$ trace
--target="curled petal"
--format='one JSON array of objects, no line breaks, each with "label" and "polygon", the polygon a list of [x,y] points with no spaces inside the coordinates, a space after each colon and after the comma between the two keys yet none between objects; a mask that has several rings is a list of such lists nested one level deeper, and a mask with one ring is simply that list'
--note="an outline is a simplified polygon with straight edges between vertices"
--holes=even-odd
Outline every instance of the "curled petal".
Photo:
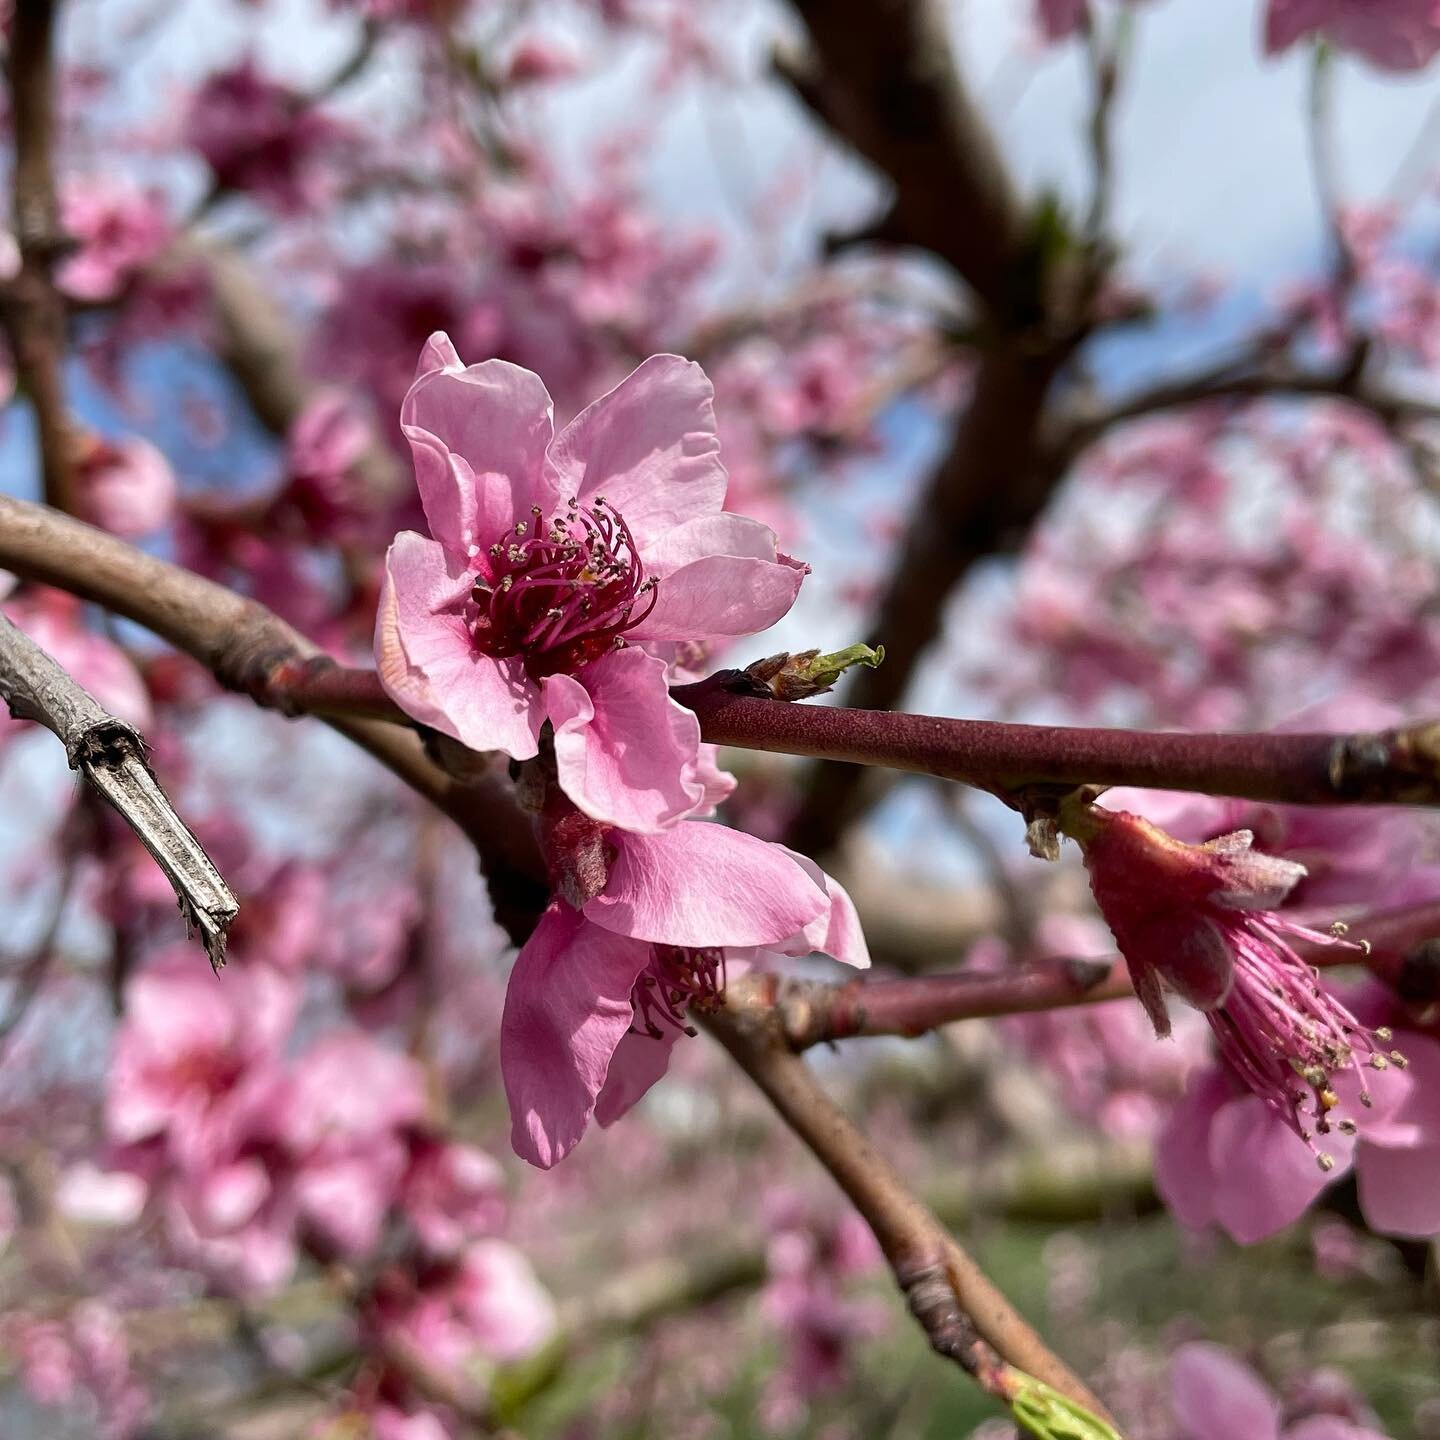
[{"label": "curled petal", "polygon": [[657,602],[650,614],[633,632],[636,639],[698,639],[749,635],[768,628],[791,609],[807,569],[803,565],[777,556],[775,536],[768,526],[744,517],[724,513],[695,519],[663,534],[643,552],[647,572],[660,578]]},{"label": "curled petal", "polygon": [[631,1032],[623,1037],[612,1058],[606,1080],[595,1104],[595,1117],[600,1124],[607,1127],[623,1116],[666,1072],[673,1046],[681,1031],[666,1027],[656,1036]]},{"label": "curled petal", "polygon": [[545,454],[553,435],[553,403],[538,375],[498,359],[467,367],[461,364],[447,335],[437,331],[424,348],[416,377],[401,407],[401,427],[411,447],[422,502],[433,536],[451,550],[470,557],[480,547],[496,541],[518,520],[529,518],[530,506],[537,504],[549,515],[555,508],[556,495],[545,469]]}]

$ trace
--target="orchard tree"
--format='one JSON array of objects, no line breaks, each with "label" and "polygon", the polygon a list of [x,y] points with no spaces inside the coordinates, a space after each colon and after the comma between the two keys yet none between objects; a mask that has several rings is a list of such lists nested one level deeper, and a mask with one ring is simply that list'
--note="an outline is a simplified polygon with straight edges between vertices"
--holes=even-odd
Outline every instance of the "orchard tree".
[{"label": "orchard tree", "polygon": [[[1345,102],[1424,79],[1440,41],[1438,0],[1267,0],[1189,8],[1192,35],[1245,38],[1261,86],[1299,86],[1319,231],[1304,270],[1219,277],[1136,252],[1125,168],[1127,99],[1154,61],[1179,88],[1191,61],[1145,45],[1185,0],[1038,0],[1019,15],[932,0],[11,0],[4,13],[12,229],[0,238],[6,469],[0,504],[4,1010],[0,1014],[0,1428],[8,1435],[369,1437],[1025,1434],[1048,1440],[1419,1440],[1440,1435],[1433,1301],[1440,1250],[1440,766],[1440,255],[1432,120],[1386,139],[1395,181],[1347,185]],[[1064,66],[1084,96],[1078,158],[1053,186],[1009,153],[1006,100],[966,51],[1007,49],[1010,76]],[[1347,1355],[1379,1408],[1325,1363]]]}]

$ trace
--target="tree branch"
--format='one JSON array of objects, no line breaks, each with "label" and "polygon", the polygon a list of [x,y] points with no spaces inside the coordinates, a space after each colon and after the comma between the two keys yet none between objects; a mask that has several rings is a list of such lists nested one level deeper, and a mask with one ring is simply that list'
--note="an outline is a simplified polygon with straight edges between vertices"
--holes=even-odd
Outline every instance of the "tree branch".
[{"label": "tree branch", "polygon": [[789,1049],[772,1016],[737,1014],[727,1007],[704,1020],[712,1032],[831,1175],[869,1225],[932,1348],[961,1365],[986,1392],[1006,1401],[1014,1398],[1018,1370],[1035,1377],[1089,1411],[1105,1416],[1104,1408],[1062,1360],[1055,1356],[927,1207],[907,1189],[899,1175],[825,1093],[801,1057]]},{"label": "tree branch", "polygon": [[808,57],[777,56],[776,69],[823,122],[881,170],[894,184],[894,198],[881,227],[886,238],[928,249],[951,264],[990,310],[1009,310],[1026,239],[1024,211],[990,130],[959,76],[948,39],[946,8],[934,0],[795,0],[813,47]]},{"label": "tree branch", "polygon": [[[891,1036],[914,1037],[963,1020],[1068,1008],[1124,998],[1133,994],[1125,961],[1115,957],[1051,960],[996,973],[959,972],[886,980],[854,979],[837,984],[760,973],[747,975],[727,986],[726,1008],[740,1015],[771,1017],[788,1046],[797,1053],[818,1044],[858,1037]],[[1363,965],[1414,1005],[1440,1001],[1440,967],[1429,963],[1429,947],[1440,935],[1440,900],[1350,917],[1350,934],[1371,944]],[[1317,969],[1356,965],[1354,951],[1299,942],[1297,948]]]},{"label": "tree branch", "polygon": [[1392,429],[1410,422],[1440,420],[1440,404],[1395,392],[1364,378],[1349,356],[1341,366],[1324,371],[1303,371],[1278,361],[1252,370],[1233,358],[1214,367],[1137,392],[1094,413],[1072,417],[1057,448],[1068,462],[1120,424],[1168,411],[1227,400],[1242,404],[1265,400],[1296,399],[1328,399],[1344,402],[1368,412]]},{"label": "tree branch", "polygon": [[15,717],[37,721],[53,732],[64,744],[71,768],[80,770],[105,800],[121,815],[156,861],[175,890],[187,927],[197,927],[212,965],[218,970],[224,963],[227,928],[239,910],[235,898],[193,834],[177,816],[147,765],[145,741],[129,724],[108,713],[45,652],[0,613],[0,692]]},{"label": "tree branch", "polygon": [[14,223],[21,259],[20,271],[4,291],[0,314],[13,350],[20,387],[30,399],[36,419],[45,498],[52,506],[72,512],[76,507],[75,445],[64,392],[65,306],[51,279],[52,266],[65,247],[59,221],[54,162],[55,100],[53,45],[56,0],[17,0],[11,33],[8,74],[15,140],[15,162],[12,180]]},{"label": "tree branch", "polygon": [[1160,788],[1295,804],[1381,803],[1440,804],[1440,722],[1420,722],[1383,733],[1350,735],[1285,733],[1199,734],[1027,725],[787,703],[733,692],[722,674],[696,684],[674,688],[672,695],[700,715],[703,738],[716,743],[926,773],[993,791],[1013,804],[1027,789],[1103,785]]},{"label": "tree branch", "polygon": [[[735,692],[745,678],[725,671],[693,685],[675,687],[672,694],[700,717],[703,738],[714,743],[925,773],[990,790],[1017,806],[1028,791],[1096,784],[1189,790],[1280,803],[1440,803],[1440,722],[1422,722],[1376,734],[1193,734],[1023,725],[790,703]],[[475,839],[491,829],[453,778],[423,758],[417,743],[378,719],[404,720],[371,671],[342,668],[263,606],[55,511],[0,496],[0,565],[91,600],[148,627],[204,664],[222,684],[288,714],[315,712],[364,746],[462,825]],[[496,784],[482,806],[493,818],[504,788]],[[526,854],[524,867],[542,874],[536,854]]]},{"label": "tree branch", "polygon": [[[250,694],[259,704],[286,710],[282,695],[267,691],[268,677],[323,657],[318,647],[258,603],[138,549],[113,536],[48,508],[0,496],[0,565],[31,579],[57,586],[145,626],[204,665],[227,688]],[[522,939],[544,903],[543,868],[529,823],[516,808],[505,779],[480,759],[461,780],[428,758],[419,737],[396,726],[361,718],[326,716],[327,722],[368,752],[458,824],[476,846],[486,870],[500,922]]]}]

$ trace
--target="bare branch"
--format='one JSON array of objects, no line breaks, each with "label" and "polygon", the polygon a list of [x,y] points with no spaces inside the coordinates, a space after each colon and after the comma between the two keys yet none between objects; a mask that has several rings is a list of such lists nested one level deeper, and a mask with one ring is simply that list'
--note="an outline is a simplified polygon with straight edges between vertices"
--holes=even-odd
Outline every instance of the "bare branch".
[{"label": "bare branch", "polygon": [[1390,429],[1417,422],[1440,421],[1440,404],[1396,392],[1365,378],[1350,356],[1340,367],[1319,371],[1303,371],[1282,360],[1267,362],[1254,355],[1254,368],[1232,358],[1214,367],[1147,388],[1115,402],[1094,413],[1072,416],[1057,449],[1067,462],[1121,424],[1168,411],[1228,400],[1241,404],[1265,400],[1324,399],[1343,402],[1368,412]]},{"label": "bare branch", "polygon": [[[726,1008],[738,1014],[771,1016],[792,1051],[860,1036],[915,1036],[964,1020],[1060,1009],[1115,1000],[1133,994],[1125,961],[1110,956],[1051,960],[995,973],[964,971],[888,980],[854,979],[838,984],[764,974],[749,974],[727,987]],[[1414,1005],[1428,1005],[1440,1000],[1440,966],[1431,963],[1431,947],[1440,934],[1440,903],[1434,901],[1348,918],[1350,933],[1372,947],[1362,963]],[[1296,948],[1318,969],[1356,965],[1354,951],[1299,941]]]},{"label": "bare branch", "polygon": [[674,696],[700,716],[703,738],[716,743],[924,773],[990,790],[1019,809],[1027,791],[1092,784],[1170,789],[1294,804],[1390,803],[1432,805],[1440,803],[1440,720],[1372,734],[1194,734],[1012,724],[839,707],[800,705],[735,692],[733,673],[671,690]]},{"label": "bare branch", "polygon": [[218,970],[224,963],[227,928],[239,910],[235,898],[199,843],[176,814],[148,767],[144,739],[127,723],[110,714],[37,645],[0,614],[0,690],[15,717],[37,721],[51,730],[64,744],[71,768],[80,770],[100,794],[124,818],[171,882],[187,925],[198,929],[211,964]]},{"label": "bare branch", "polygon": [[777,56],[776,67],[818,117],[877,167],[894,183],[895,197],[880,229],[884,237],[928,249],[953,265],[988,308],[1009,309],[1015,271],[1025,247],[1024,211],[990,130],[961,81],[948,40],[946,7],[932,0],[869,0],[861,5],[830,0],[797,0],[796,6],[808,30],[813,50],[805,57]]},{"label": "bare branch", "polygon": [[60,229],[53,154],[55,123],[54,42],[55,0],[17,0],[10,40],[8,74],[15,140],[15,162],[12,180],[14,221],[22,268],[0,297],[0,315],[13,350],[19,384],[34,407],[46,500],[59,508],[74,511],[76,502],[75,445],[64,393],[65,305],[51,281],[51,268],[65,245]]},{"label": "bare branch", "polygon": [[1070,1369],[1047,1346],[849,1118],[828,1097],[801,1057],[788,1048],[772,1016],[735,1013],[726,1008],[706,1018],[706,1025],[835,1180],[871,1228],[899,1284],[933,1348],[962,1366],[989,1393],[1010,1400],[1016,1370],[1032,1375],[1090,1411],[1104,1416],[1104,1408]]}]

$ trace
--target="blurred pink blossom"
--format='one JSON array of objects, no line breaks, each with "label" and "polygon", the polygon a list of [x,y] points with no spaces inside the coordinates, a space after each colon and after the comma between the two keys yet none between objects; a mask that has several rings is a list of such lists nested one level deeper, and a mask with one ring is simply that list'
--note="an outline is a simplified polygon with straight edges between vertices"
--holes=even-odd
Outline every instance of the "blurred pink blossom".
[{"label": "blurred pink blossom", "polygon": [[147,535],[166,527],[174,515],[177,491],[176,479],[168,460],[158,448],[140,437],[126,437],[113,441],[89,434],[79,443],[76,461],[76,478],[82,515],[91,523],[129,540]]},{"label": "blurred pink blossom", "polygon": [[1185,1440],[1315,1440],[1388,1440],[1379,1431],[1331,1414],[1309,1414],[1288,1424],[1280,1400],[1251,1368],[1219,1345],[1192,1341],[1176,1351],[1171,1373],[1173,1407]]},{"label": "blurred pink blossom", "polygon": [[61,217],[63,228],[79,247],[56,268],[56,285],[69,296],[79,301],[96,302],[113,300],[147,264],[159,256],[171,242],[172,229],[161,197],[102,177],[93,176],[67,184],[62,198]]},{"label": "blurred pink blossom", "polygon": [[324,199],[323,160],[332,157],[347,131],[289,87],[264,76],[252,57],[211,75],[194,91],[185,120],[186,140],[209,164],[218,188],[250,194],[283,212],[297,213]]},{"label": "blurred pink blossom", "polygon": [[1384,69],[1413,70],[1423,67],[1440,48],[1440,4],[1435,0],[1269,0],[1265,21],[1265,49],[1270,55],[1285,50],[1306,35],[1318,34],[1340,48],[1356,52]]}]

